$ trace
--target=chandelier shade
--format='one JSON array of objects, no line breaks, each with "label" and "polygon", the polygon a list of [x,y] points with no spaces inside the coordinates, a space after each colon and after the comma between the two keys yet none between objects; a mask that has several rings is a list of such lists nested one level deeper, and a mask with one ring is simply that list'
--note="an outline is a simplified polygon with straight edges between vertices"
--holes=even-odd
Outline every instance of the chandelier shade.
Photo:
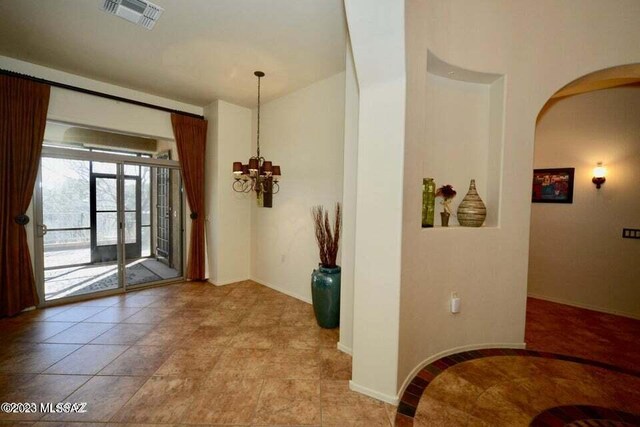
[{"label": "chandelier shade", "polygon": [[278,193],[279,189],[279,179],[281,175],[281,170],[279,165],[273,165],[273,162],[268,160],[261,156],[260,151],[260,79],[266,75],[260,71],[255,71],[254,74],[258,79],[257,132],[257,150],[256,155],[249,158],[248,163],[244,164],[241,162],[233,162],[233,172],[234,176],[233,189],[235,192],[246,193],[255,192],[258,201],[258,205],[264,207],[272,207],[272,195]]},{"label": "chandelier shade", "polygon": [[259,168],[259,159],[257,158],[251,158],[249,161],[249,171],[257,171]]}]

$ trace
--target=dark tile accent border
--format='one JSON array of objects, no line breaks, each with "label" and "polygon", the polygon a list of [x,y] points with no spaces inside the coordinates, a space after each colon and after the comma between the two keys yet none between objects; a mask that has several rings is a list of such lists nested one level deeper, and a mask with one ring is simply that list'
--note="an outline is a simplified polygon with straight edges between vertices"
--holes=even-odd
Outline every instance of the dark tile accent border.
[{"label": "dark tile accent border", "polygon": [[596,361],[571,356],[531,350],[503,348],[489,348],[462,352],[443,357],[427,365],[419,371],[406,388],[399,403],[395,422],[396,426],[408,427],[412,426],[418,404],[426,388],[433,379],[450,367],[454,366],[459,363],[486,357],[503,356],[523,356],[547,358],[583,364],[606,369],[620,373],[640,377],[640,372]]},{"label": "dark tile accent border", "polygon": [[551,427],[571,425],[576,425],[609,427],[616,426],[640,426],[640,416],[625,412],[602,407],[587,405],[572,405],[568,406],[560,406],[547,409],[536,416],[530,423],[530,427]]}]

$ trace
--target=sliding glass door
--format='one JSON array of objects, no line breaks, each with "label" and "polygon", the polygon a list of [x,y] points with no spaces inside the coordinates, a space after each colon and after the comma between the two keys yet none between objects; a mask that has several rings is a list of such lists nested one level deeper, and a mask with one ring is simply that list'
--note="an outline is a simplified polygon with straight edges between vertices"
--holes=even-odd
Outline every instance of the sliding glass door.
[{"label": "sliding glass door", "polygon": [[41,299],[45,303],[66,298],[80,298],[89,294],[104,294],[121,292],[131,288],[183,278],[183,195],[178,162],[156,159],[147,154],[140,154],[45,147],[42,155],[40,172],[35,194],[36,222],[35,226],[36,262]]},{"label": "sliding glass door", "polygon": [[125,245],[137,244],[141,252],[125,251],[125,278],[128,286],[133,287],[182,277],[182,188],[179,170],[154,166],[141,166],[125,165],[125,170],[139,168],[139,179],[141,190],[135,200],[136,205],[141,207],[135,212],[128,210],[127,199],[130,208],[134,206],[134,188],[132,182],[128,194],[126,184],[130,176],[125,176]]}]

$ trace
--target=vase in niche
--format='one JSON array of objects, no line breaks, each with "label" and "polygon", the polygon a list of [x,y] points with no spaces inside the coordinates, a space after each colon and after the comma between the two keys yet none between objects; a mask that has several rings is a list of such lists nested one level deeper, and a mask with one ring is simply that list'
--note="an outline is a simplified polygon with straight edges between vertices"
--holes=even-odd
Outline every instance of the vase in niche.
[{"label": "vase in niche", "polygon": [[435,182],[433,178],[423,178],[423,190],[422,213],[422,228],[430,228],[434,226],[435,204],[435,195],[436,187]]},{"label": "vase in niche", "polygon": [[479,195],[476,189],[475,179],[471,179],[469,189],[462,202],[459,205],[457,211],[457,216],[459,224],[466,227],[478,227],[482,226],[486,218],[486,207]]},{"label": "vase in niche", "polygon": [[442,212],[440,213],[441,217],[441,226],[444,227],[448,227],[450,215],[448,212]]}]

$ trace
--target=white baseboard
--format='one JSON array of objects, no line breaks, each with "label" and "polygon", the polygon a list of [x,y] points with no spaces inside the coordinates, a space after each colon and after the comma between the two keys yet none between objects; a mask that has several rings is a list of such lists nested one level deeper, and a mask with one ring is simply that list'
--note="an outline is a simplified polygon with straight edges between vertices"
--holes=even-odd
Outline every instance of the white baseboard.
[{"label": "white baseboard", "polygon": [[244,278],[229,280],[224,280],[216,282],[213,282],[211,279],[207,280],[210,284],[217,286],[223,286],[248,280],[250,278],[246,277]]},{"label": "white baseboard", "polygon": [[337,345],[337,349],[351,356],[352,354],[352,348],[344,345],[340,342],[338,342]]},{"label": "white baseboard", "polygon": [[394,396],[381,393],[366,387],[360,385],[356,383],[351,379],[349,382],[349,387],[351,390],[365,395],[387,403],[392,405],[397,406],[399,402],[398,396]]},{"label": "white baseboard", "polygon": [[528,297],[547,301],[571,306],[609,314],[637,319],[640,319],[640,314],[629,313],[612,309],[585,304],[575,302],[566,300],[561,298],[551,297],[541,295],[533,293],[528,293]]},{"label": "white baseboard", "polygon": [[268,287],[274,290],[292,297],[312,305],[312,302],[310,298],[301,295],[291,291],[272,284],[266,281],[254,277],[250,277],[250,279],[258,283]]},{"label": "white baseboard", "polygon": [[399,391],[399,398],[403,395],[404,391],[411,381],[418,373],[422,369],[429,364],[441,358],[454,354],[467,351],[491,348],[503,348],[526,349],[526,343],[486,343],[484,344],[474,344],[448,349],[433,355],[425,359],[416,366],[405,379]]}]

